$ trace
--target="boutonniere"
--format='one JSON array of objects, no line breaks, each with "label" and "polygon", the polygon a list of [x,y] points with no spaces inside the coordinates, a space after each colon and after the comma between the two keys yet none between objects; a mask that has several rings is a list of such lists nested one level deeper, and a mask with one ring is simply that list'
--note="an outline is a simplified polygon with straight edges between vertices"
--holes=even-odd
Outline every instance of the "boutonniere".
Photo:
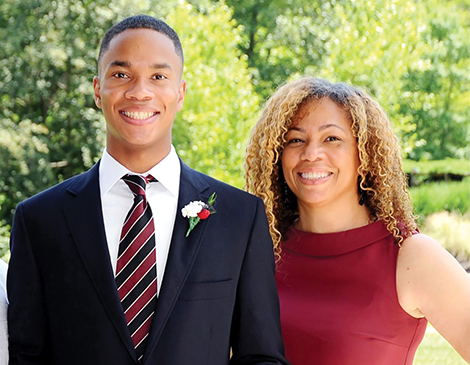
[{"label": "boutonniere", "polygon": [[217,197],[215,191],[209,198],[207,203],[200,201],[193,201],[188,204],[182,209],[182,213],[183,217],[189,218],[189,227],[186,233],[186,237],[188,237],[190,233],[199,222],[200,220],[204,220],[208,218],[212,214],[216,213],[216,210],[212,207]]}]

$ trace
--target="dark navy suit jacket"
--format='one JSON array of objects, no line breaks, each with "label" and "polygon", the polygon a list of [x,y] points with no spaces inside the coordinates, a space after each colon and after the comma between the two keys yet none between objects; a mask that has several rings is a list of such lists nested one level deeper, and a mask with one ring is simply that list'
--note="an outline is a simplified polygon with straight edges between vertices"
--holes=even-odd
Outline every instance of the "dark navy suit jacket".
[{"label": "dark navy suit jacket", "polygon": [[[285,364],[279,319],[279,306],[274,277],[273,253],[264,208],[260,199],[194,171],[182,163],[178,210],[167,265],[144,357],[144,364],[167,365],[228,365],[230,349],[234,352],[229,364]],[[104,229],[99,188],[98,164],[90,170],[20,203],[16,210],[11,238],[11,257],[8,278],[9,310],[10,364],[105,365],[129,365],[137,363],[135,354],[115,284]],[[217,212],[199,223],[186,239],[188,220],[181,215],[181,208],[193,200],[207,201],[212,192],[218,193],[215,208]]]}]

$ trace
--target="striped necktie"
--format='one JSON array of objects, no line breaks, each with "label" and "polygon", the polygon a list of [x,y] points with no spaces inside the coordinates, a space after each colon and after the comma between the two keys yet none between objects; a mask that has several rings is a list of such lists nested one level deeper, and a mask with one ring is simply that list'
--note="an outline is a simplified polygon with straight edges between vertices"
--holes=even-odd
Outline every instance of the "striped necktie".
[{"label": "striped necktie", "polygon": [[131,335],[139,363],[142,360],[149,331],[156,306],[157,290],[156,263],[155,233],[153,215],[146,198],[146,186],[148,182],[156,181],[150,174],[146,177],[136,175],[126,175],[122,178],[134,195],[134,202],[124,222],[120,239],[116,275],[116,283],[129,330]]}]

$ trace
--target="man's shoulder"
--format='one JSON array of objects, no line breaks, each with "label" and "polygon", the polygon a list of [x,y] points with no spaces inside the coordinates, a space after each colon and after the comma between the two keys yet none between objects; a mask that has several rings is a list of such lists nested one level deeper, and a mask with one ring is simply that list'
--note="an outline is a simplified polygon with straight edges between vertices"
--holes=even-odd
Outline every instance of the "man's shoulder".
[{"label": "man's shoulder", "polygon": [[95,165],[91,169],[87,171],[71,177],[48,188],[28,198],[19,204],[26,205],[33,205],[38,204],[49,203],[52,201],[61,200],[61,197],[67,196],[83,186],[83,185],[88,183],[91,179],[95,178],[98,184],[97,166]]}]

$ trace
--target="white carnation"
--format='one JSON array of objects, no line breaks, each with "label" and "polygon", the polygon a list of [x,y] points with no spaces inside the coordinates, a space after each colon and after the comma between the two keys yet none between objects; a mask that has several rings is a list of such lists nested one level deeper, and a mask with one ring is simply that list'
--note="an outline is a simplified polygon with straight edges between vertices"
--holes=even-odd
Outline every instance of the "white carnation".
[{"label": "white carnation", "polygon": [[182,213],[183,217],[197,217],[197,214],[201,212],[205,205],[205,203],[201,201],[193,201],[188,204],[182,209]]}]

